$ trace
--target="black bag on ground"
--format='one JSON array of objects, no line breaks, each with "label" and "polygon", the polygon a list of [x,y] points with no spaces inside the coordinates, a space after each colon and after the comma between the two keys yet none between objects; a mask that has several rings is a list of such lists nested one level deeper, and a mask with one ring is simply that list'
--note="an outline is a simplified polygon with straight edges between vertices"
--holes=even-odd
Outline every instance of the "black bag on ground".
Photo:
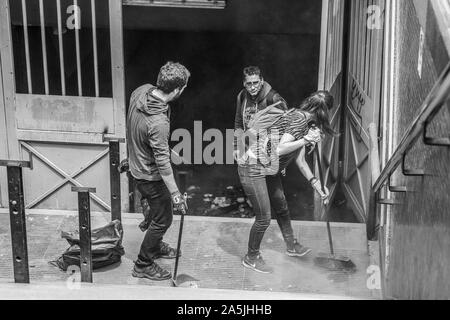
[{"label": "black bag on ground", "polygon": [[[114,264],[120,261],[125,252],[122,246],[123,230],[120,220],[115,220],[105,226],[95,229],[91,231],[92,255],[92,266],[94,270]],[[57,260],[49,263],[60,268],[61,270],[66,271],[69,266],[75,265],[80,267],[80,249],[79,245],[80,241],[79,236],[79,231],[69,232],[61,231],[61,237],[66,239],[69,242],[70,246]]]}]

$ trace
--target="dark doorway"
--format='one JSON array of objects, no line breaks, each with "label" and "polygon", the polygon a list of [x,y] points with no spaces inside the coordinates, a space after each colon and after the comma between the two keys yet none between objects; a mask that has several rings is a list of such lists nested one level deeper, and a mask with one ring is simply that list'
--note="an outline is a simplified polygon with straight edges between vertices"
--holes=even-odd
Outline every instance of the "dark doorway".
[{"label": "dark doorway", "polygon": [[[124,37],[127,98],[135,88],[145,83],[155,83],[160,66],[169,60],[182,62],[192,73],[190,84],[180,100],[173,104],[172,129],[183,128],[193,131],[194,121],[202,121],[203,131],[212,128],[222,130],[233,129],[237,95],[242,88],[242,69],[249,65],[258,65],[263,71],[265,79],[286,99],[290,106],[297,105],[310,93],[317,89],[318,66],[319,62],[321,4],[317,1],[298,1],[294,0],[279,2],[265,0],[229,1],[225,10],[180,9],[145,7],[124,7]],[[189,186],[198,186],[200,194],[212,194],[216,197],[226,196],[228,186],[240,186],[236,165],[192,165],[187,168],[174,167],[180,170],[190,170]],[[289,168],[284,184],[293,219],[304,220],[313,220],[313,193],[311,187],[294,165]]]}]

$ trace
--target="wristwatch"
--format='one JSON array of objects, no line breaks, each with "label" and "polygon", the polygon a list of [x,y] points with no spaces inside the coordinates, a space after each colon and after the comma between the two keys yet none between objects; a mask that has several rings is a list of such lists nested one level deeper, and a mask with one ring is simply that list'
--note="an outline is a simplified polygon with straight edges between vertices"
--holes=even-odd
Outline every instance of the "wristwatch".
[{"label": "wristwatch", "polygon": [[310,179],[309,182],[312,186],[318,179],[315,177],[314,177]]}]

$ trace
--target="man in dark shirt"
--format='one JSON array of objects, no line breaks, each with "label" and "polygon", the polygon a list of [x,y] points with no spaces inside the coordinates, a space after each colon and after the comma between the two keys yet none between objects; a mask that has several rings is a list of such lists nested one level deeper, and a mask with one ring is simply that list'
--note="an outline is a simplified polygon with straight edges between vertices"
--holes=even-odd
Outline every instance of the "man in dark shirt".
[{"label": "man in dark shirt", "polygon": [[186,209],[186,201],[179,191],[175,181],[170,161],[169,137],[170,133],[170,108],[168,103],[177,99],[186,88],[190,75],[189,71],[182,65],[178,63],[169,62],[160,69],[156,86],[148,84],[141,86],[132,93],[127,121],[128,138],[127,145],[129,153],[129,167],[130,173],[136,181],[136,185],[143,198],[146,198],[150,207],[152,219],[141,246],[137,261],[135,263],[132,273],[134,277],[156,280],[166,280],[171,278],[171,273],[161,268],[154,260],[161,258],[172,259],[176,257],[176,249],[172,248],[166,243],[161,240],[172,223],[173,217],[173,209],[182,212]]}]

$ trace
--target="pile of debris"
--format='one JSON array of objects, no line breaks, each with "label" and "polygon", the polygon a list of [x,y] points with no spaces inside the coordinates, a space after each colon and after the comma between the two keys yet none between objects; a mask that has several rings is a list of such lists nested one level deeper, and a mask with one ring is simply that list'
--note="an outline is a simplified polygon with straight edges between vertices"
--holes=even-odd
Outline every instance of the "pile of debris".
[{"label": "pile of debris", "polygon": [[215,194],[203,193],[200,187],[196,186],[190,186],[187,190],[188,197],[189,213],[191,215],[200,216],[223,217],[246,218],[252,218],[254,215],[250,202],[241,186],[229,186],[224,190],[218,190]]}]

